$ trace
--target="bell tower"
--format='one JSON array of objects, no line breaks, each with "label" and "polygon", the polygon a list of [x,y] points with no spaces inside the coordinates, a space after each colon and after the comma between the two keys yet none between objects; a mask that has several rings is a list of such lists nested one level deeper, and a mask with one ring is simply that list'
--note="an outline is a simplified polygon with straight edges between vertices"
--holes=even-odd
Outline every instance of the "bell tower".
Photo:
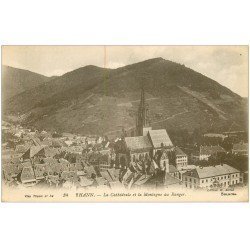
[{"label": "bell tower", "polygon": [[142,83],[141,90],[141,95],[140,104],[138,110],[136,122],[136,135],[139,136],[146,135],[144,134],[148,132],[147,131],[151,129],[151,127],[149,127],[149,123],[148,112],[149,111],[148,106],[145,101],[145,93],[143,84]]}]

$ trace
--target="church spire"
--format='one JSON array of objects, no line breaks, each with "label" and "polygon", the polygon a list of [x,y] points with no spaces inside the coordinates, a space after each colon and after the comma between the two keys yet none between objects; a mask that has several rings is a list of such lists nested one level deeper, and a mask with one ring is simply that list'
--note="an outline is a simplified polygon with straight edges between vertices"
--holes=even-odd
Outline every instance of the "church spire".
[{"label": "church spire", "polygon": [[144,86],[142,83],[141,88],[141,98],[140,105],[141,107],[145,107],[145,95],[144,90]]},{"label": "church spire", "polygon": [[136,132],[138,136],[142,136],[143,134],[143,128],[148,127],[149,124],[148,119],[148,108],[145,101],[145,95],[144,86],[142,83],[141,88],[141,97],[140,104],[138,110],[136,125]]}]

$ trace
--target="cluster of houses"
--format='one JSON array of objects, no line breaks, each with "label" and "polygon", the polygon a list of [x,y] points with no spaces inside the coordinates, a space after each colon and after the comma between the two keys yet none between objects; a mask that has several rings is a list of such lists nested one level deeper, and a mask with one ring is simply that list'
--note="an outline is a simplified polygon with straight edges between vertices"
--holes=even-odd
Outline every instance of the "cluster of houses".
[{"label": "cluster of houses", "polygon": [[[162,129],[155,130],[150,127],[147,116],[148,112],[144,96],[144,90],[142,90],[141,100],[138,112],[135,132],[136,136],[121,137],[111,141],[106,137],[93,135],[84,136],[67,133],[58,134],[27,129],[20,126],[7,123],[3,123],[2,130],[4,135],[8,135],[2,146],[2,167],[4,182],[11,186],[33,186],[57,188],[74,188],[78,189],[95,188],[106,188],[110,189],[125,188],[129,189],[138,188],[187,188],[196,189],[203,188],[207,189],[226,188],[243,184],[243,174],[238,170],[226,164],[222,164],[204,167],[188,164],[188,157],[179,146],[174,146],[166,130]],[[198,153],[190,156],[194,160],[208,160],[212,156],[227,152],[220,146],[201,146]],[[234,145],[232,153],[236,154],[248,155],[248,144],[241,144]]]}]

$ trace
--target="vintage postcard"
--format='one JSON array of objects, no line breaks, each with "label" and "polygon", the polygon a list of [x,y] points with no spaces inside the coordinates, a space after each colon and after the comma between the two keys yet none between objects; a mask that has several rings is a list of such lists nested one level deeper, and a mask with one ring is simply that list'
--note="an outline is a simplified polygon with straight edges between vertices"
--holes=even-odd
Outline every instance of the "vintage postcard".
[{"label": "vintage postcard", "polygon": [[248,46],[2,46],[1,110],[2,114],[1,164],[2,202],[244,202],[248,200]]}]

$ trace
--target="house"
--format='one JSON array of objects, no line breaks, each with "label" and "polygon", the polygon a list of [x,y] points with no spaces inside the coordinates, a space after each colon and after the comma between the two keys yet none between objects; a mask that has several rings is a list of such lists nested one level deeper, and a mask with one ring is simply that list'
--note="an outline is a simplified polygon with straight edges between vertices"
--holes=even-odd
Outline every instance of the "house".
[{"label": "house", "polygon": [[15,150],[17,153],[22,153],[22,154],[26,152],[28,150],[29,146],[30,145],[25,144],[27,145],[23,144],[19,144],[21,145],[16,145]]},{"label": "house", "polygon": [[120,170],[116,169],[105,169],[107,170],[102,170],[100,173],[103,178],[109,182],[114,182],[119,181],[120,174]]},{"label": "house", "polygon": [[79,185],[80,183],[80,187],[84,187],[85,188],[93,185],[94,181],[94,180],[86,176],[80,176],[79,179],[80,177]]},{"label": "house", "polygon": [[181,180],[181,175],[179,171],[175,166],[171,165],[169,165],[169,171],[165,173],[170,175],[171,175],[171,176],[180,180]]},{"label": "house", "polygon": [[129,185],[132,180],[133,183],[133,180],[135,173],[133,172],[129,169],[128,168],[122,176],[121,175],[122,183],[124,186],[129,186]]},{"label": "house", "polygon": [[74,142],[71,140],[65,140],[64,142],[67,146],[71,146]]},{"label": "house", "polygon": [[180,188],[181,186],[181,181],[175,177],[173,177],[170,173],[166,173],[165,177],[164,184],[163,184],[165,188]]},{"label": "house", "polygon": [[34,160],[35,159],[39,159],[46,158],[44,147],[45,146],[31,146],[21,157],[23,160],[30,159]]},{"label": "house", "polygon": [[130,161],[133,162],[139,161],[150,157],[150,153],[152,149],[152,146],[149,140],[148,136],[138,136],[134,137],[125,137],[125,145],[128,153],[130,157]]},{"label": "house", "polygon": [[97,141],[98,138],[96,137],[87,137],[85,140],[85,142],[89,145],[95,145]]},{"label": "house", "polygon": [[198,167],[195,165],[186,165],[188,166],[183,166],[182,168],[178,170],[179,172],[179,179],[182,180],[182,178],[183,174],[190,170],[196,169]]},{"label": "house", "polygon": [[95,166],[99,165],[99,162],[101,155],[99,152],[91,152],[93,153],[89,153],[88,156],[88,163],[92,165],[96,165]]},{"label": "house", "polygon": [[152,176],[148,175],[138,175],[139,178],[136,178],[136,180],[134,180],[133,184],[133,188],[140,189],[138,188],[143,188],[151,186],[153,184],[149,181],[152,179]]},{"label": "house", "polygon": [[224,154],[226,153],[225,149],[218,145],[216,146],[201,146],[200,149],[199,160],[208,160],[210,156],[212,156],[220,154]]},{"label": "house", "polygon": [[192,162],[196,162],[200,160],[200,152],[198,150],[194,150],[192,153],[191,151],[190,158]]},{"label": "house", "polygon": [[36,185],[37,181],[36,180],[35,173],[32,166],[29,162],[27,162],[21,165],[23,165],[22,173],[21,171],[20,179],[22,184],[27,187]]},{"label": "house", "polygon": [[242,173],[238,170],[226,164],[222,164],[220,165],[205,167],[198,167],[194,169],[188,171],[182,175],[183,185],[187,188],[205,188],[209,189],[214,188],[226,188],[230,186],[234,186],[243,183],[243,177]]},{"label": "house", "polygon": [[183,167],[187,166],[188,162],[188,160],[187,156],[179,147],[175,147],[174,149],[175,155],[175,163],[177,168],[180,169]]},{"label": "house", "polygon": [[243,143],[234,144],[233,146],[232,153],[235,154],[244,156],[248,156],[248,143],[245,143],[241,142]]},{"label": "house", "polygon": [[205,136],[203,137],[212,138],[219,138],[223,140],[228,137],[227,135],[216,133],[207,133],[203,135]]},{"label": "house", "polygon": [[34,167],[34,171],[36,179],[37,180],[41,180],[45,178],[44,175],[45,177],[46,171],[46,164],[36,164]]},{"label": "house", "polygon": [[86,173],[87,177],[91,178],[92,177],[97,175],[97,174],[94,167],[92,166],[86,166],[85,165],[84,170]]},{"label": "house", "polygon": [[108,183],[108,182],[105,178],[101,177],[97,177],[96,180],[98,187],[101,187],[104,188],[102,187],[106,188]]}]

